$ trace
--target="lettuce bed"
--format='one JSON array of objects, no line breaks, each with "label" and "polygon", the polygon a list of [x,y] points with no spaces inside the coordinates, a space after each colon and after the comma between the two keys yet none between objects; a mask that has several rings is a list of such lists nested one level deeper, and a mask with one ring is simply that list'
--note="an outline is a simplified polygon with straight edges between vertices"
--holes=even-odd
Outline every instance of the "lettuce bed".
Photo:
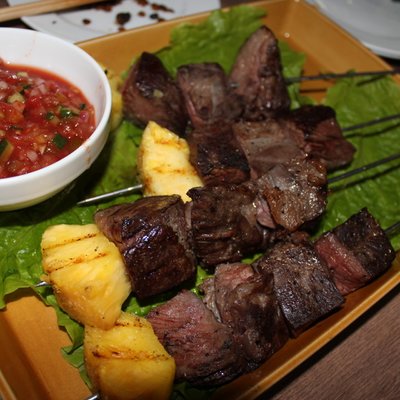
[{"label": "lettuce bed", "polygon": [[[82,198],[132,185],[135,175],[137,147],[140,141],[141,130],[126,121],[111,135],[108,145],[95,165],[73,184],[51,200],[26,210],[0,213],[0,308],[6,307],[6,295],[24,287],[30,287],[40,281],[41,267],[40,244],[42,233],[48,226],[61,223],[74,224],[93,223],[93,214],[97,207],[76,207],[76,202]],[[228,12],[216,11],[204,23],[197,25],[184,25],[174,30],[171,37],[171,46],[161,50],[158,54],[173,75],[179,65],[191,62],[212,61],[219,62],[225,70],[229,71],[239,47],[248,36],[261,25],[262,10],[253,7],[239,6]],[[387,165],[346,181],[331,187],[327,210],[318,227],[316,235],[335,226],[363,207],[367,207],[385,228],[397,221],[400,214],[400,163],[393,162]],[[337,82],[327,93],[324,103],[335,108],[340,126],[348,126],[377,117],[395,114],[400,103],[400,88],[390,77],[375,79],[344,79]],[[355,159],[349,170],[400,151],[400,125],[392,122],[353,133],[347,137],[357,148]],[[84,373],[83,368],[82,347],[83,329],[58,308],[51,289],[35,289],[42,297],[44,302],[54,307],[57,313],[60,325],[64,326],[70,335],[73,343],[71,347],[63,350],[67,359]],[[285,42],[280,43],[285,76],[295,76],[300,74],[306,56],[291,50]],[[206,398],[208,393],[195,390],[184,385],[177,385],[174,398]],[[143,315],[163,298],[158,298],[153,304],[139,304],[133,296],[127,304],[127,310]],[[290,85],[293,108],[311,100],[300,97],[298,85]],[[139,197],[134,195],[123,199],[117,199],[100,207],[105,207],[118,202],[134,200]],[[400,246],[400,234],[390,239],[397,250]],[[199,282],[203,277],[205,272],[199,269]]]}]

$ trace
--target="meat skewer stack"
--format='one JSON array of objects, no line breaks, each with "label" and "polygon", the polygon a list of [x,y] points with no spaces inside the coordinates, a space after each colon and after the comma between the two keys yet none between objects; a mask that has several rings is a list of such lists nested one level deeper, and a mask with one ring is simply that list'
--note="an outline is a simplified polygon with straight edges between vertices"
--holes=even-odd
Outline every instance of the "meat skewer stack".
[{"label": "meat skewer stack", "polygon": [[[313,242],[304,231],[322,215],[326,205],[327,170],[333,170],[351,162],[355,148],[343,138],[332,108],[308,105],[292,112],[281,68],[276,39],[267,27],[262,27],[244,44],[229,77],[214,63],[184,66],[179,69],[176,82],[171,78],[155,56],[145,53],[134,66],[123,88],[125,115],[142,126],[153,120],[187,138],[193,162],[206,187],[189,189],[190,202],[184,204],[178,195],[150,197],[98,211],[94,218],[99,229],[119,249],[134,293],[141,300],[177,288],[194,279],[198,263],[215,273],[200,286],[203,299],[185,289],[150,312],[147,317],[160,341],[176,362],[176,380],[185,380],[199,387],[210,387],[226,383],[240,375],[255,369],[285,344],[289,337],[294,337],[343,304],[347,294],[366,284],[389,268],[395,256],[390,242],[376,220],[364,209],[340,226]],[[251,264],[242,264],[243,257],[260,252],[264,254]]]},{"label": "meat skewer stack", "polygon": [[395,259],[395,252],[381,227],[367,210],[363,209],[341,225],[312,242],[299,232],[269,248],[266,253],[250,265],[239,263],[218,265],[213,276],[202,284],[204,295],[203,302],[191,292],[183,291],[162,305],[152,310],[147,317],[161,342],[177,363],[177,378],[187,380],[193,384],[206,387],[226,383],[241,374],[255,369],[277,350],[283,346],[290,336],[295,337],[307,328],[342,305],[345,300],[344,296],[366,284],[387,270]]}]

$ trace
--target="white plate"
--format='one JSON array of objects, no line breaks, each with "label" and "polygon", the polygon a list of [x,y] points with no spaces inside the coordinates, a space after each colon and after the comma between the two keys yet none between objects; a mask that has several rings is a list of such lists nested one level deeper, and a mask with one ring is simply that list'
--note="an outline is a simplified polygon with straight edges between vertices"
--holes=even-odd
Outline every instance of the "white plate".
[{"label": "white plate", "polygon": [[[34,29],[57,36],[72,42],[76,42],[90,39],[119,31],[121,27],[116,21],[116,17],[118,13],[130,13],[131,18],[127,23],[123,25],[125,30],[157,22],[157,18],[154,14],[163,19],[168,20],[178,17],[216,9],[220,7],[220,0],[203,0],[199,1],[189,0],[161,0],[141,2],[134,0],[122,0],[108,10],[88,6],[79,10],[51,13],[34,16],[24,17],[22,19],[25,23]],[[171,11],[153,10],[151,4],[156,4],[168,7]],[[9,5],[16,5],[30,2],[33,0],[8,0]],[[148,3],[144,7],[138,3]]]},{"label": "white plate", "polygon": [[325,14],[341,26],[358,39],[375,53],[385,57],[400,59],[400,0],[318,0],[310,1],[308,2],[317,6]]}]

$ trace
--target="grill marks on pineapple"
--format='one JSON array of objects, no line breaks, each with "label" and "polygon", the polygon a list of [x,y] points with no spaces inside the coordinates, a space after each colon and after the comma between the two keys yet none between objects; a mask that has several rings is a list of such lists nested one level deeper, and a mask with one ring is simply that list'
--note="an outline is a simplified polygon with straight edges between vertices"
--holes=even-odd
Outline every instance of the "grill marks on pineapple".
[{"label": "grill marks on pineapple", "polygon": [[70,316],[82,324],[94,326],[106,329],[112,327],[120,315],[122,305],[131,291],[131,285],[120,253],[117,247],[104,236],[95,224],[81,225],[70,225],[62,224],[49,227],[44,233],[42,239],[42,266],[47,275],[44,279],[51,284],[59,304]]},{"label": "grill marks on pineapple", "polygon": [[170,359],[170,356],[156,352],[150,352],[137,350],[130,348],[119,348],[118,350],[114,349],[97,347],[92,353],[95,358],[114,359],[120,359],[134,361],[166,361]]},{"label": "grill marks on pineapple", "polygon": [[[111,255],[111,250],[106,247],[110,247],[107,239],[103,236],[101,232],[93,232],[78,236],[74,236],[66,238],[62,241],[53,243],[45,247],[42,247],[42,257],[48,259],[46,272],[53,272],[66,267],[74,266],[78,267],[83,266],[107,257]],[[101,242],[103,246],[93,245],[97,241]],[[74,256],[65,257],[65,254],[68,254],[72,252]],[[60,254],[60,258],[55,257]]]}]

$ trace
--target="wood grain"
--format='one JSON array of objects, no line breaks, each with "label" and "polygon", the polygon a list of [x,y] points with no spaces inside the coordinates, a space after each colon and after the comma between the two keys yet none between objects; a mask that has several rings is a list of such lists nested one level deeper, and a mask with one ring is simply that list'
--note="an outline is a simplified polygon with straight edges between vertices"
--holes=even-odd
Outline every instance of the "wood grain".
[{"label": "wood grain", "polygon": [[105,1],[106,0],[41,0],[13,6],[3,7],[0,11],[0,22],[4,22],[20,18],[25,16],[29,16],[41,14],[50,12],[59,11],[81,6]]}]

